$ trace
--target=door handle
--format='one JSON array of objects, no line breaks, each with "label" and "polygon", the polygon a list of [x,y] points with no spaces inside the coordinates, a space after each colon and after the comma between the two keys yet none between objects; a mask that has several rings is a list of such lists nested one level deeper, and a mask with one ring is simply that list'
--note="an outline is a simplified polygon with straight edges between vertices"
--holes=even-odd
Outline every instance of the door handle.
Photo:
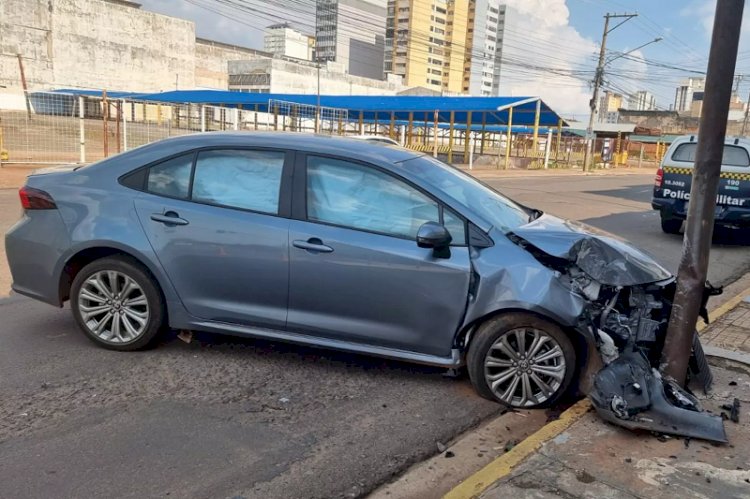
[{"label": "door handle", "polygon": [[150,219],[156,222],[162,223],[168,226],[181,226],[188,225],[189,221],[179,217],[177,213],[173,211],[168,211],[163,214],[157,213],[151,214]]},{"label": "door handle", "polygon": [[332,247],[323,244],[321,240],[317,238],[311,238],[306,241],[302,240],[294,240],[292,243],[294,247],[306,250],[311,252],[318,253],[330,253],[334,251]]}]

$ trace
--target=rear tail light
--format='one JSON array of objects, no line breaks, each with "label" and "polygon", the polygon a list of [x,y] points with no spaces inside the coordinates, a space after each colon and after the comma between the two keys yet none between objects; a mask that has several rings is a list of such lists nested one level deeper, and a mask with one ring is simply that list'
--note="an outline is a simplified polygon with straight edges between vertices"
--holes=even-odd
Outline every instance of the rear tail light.
[{"label": "rear tail light", "polygon": [[658,188],[661,188],[663,183],[663,179],[664,173],[662,168],[659,168],[656,173],[656,175],[654,181],[654,186]]},{"label": "rear tail light", "polygon": [[19,191],[19,195],[22,205],[25,210],[36,210],[57,209],[56,205],[52,197],[45,191],[24,186]]}]

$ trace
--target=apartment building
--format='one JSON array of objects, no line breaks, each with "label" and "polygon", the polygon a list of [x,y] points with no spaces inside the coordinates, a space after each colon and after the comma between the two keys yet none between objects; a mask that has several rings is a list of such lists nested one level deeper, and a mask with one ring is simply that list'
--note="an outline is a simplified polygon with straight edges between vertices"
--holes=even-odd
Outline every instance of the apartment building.
[{"label": "apartment building", "polygon": [[368,78],[383,79],[386,25],[386,0],[316,0],[316,62],[335,62],[343,66],[349,74]]},{"label": "apartment building", "polygon": [[437,92],[464,93],[465,63],[471,59],[471,52],[467,45],[467,41],[471,43],[469,20],[469,0],[389,0],[387,13],[385,72],[401,76],[406,86],[421,86]]}]

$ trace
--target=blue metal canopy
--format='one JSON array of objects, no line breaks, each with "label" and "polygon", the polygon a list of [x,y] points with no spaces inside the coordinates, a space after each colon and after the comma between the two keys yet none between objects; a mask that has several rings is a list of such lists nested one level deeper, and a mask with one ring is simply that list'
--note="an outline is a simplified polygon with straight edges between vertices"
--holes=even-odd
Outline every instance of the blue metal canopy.
[{"label": "blue metal canopy", "polygon": [[[468,120],[468,112],[472,113],[471,120],[473,124],[499,125],[509,123],[509,109],[513,107],[513,125],[533,126],[537,101],[541,101],[539,124],[545,126],[557,126],[561,117],[537,97],[480,97],[458,96],[372,96],[320,95],[320,103],[322,107],[344,109],[348,111],[350,120],[359,118],[359,112],[363,113],[363,119],[389,121],[393,112],[395,120],[408,120],[411,112],[415,123],[423,122],[434,123],[435,118],[434,113],[439,112],[438,121],[443,123],[450,121],[450,112],[454,112],[454,124],[466,124]],[[309,94],[246,93],[229,91],[199,90],[188,90],[136,95],[136,98],[149,101],[178,104],[201,104],[232,107],[240,106],[252,110],[257,105],[260,112],[274,112],[268,109],[269,101],[280,101],[314,107],[317,103],[317,96]],[[278,108],[279,115],[286,113],[286,106]]]}]

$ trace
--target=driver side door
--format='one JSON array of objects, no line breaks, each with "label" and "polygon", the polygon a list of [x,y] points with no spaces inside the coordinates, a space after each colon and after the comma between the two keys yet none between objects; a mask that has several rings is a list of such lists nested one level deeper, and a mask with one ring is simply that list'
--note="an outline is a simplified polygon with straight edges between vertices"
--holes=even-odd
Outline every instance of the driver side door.
[{"label": "driver side door", "polygon": [[[426,193],[398,176],[372,165],[331,157],[300,154],[296,165],[293,214],[289,234],[290,256],[290,289],[287,329],[333,339],[445,357],[450,356],[453,337],[462,320],[467,303],[470,274],[470,261],[466,238],[466,222]],[[419,226],[428,221],[444,223],[455,240],[448,258],[437,258],[431,249],[417,247],[415,239]]]}]

